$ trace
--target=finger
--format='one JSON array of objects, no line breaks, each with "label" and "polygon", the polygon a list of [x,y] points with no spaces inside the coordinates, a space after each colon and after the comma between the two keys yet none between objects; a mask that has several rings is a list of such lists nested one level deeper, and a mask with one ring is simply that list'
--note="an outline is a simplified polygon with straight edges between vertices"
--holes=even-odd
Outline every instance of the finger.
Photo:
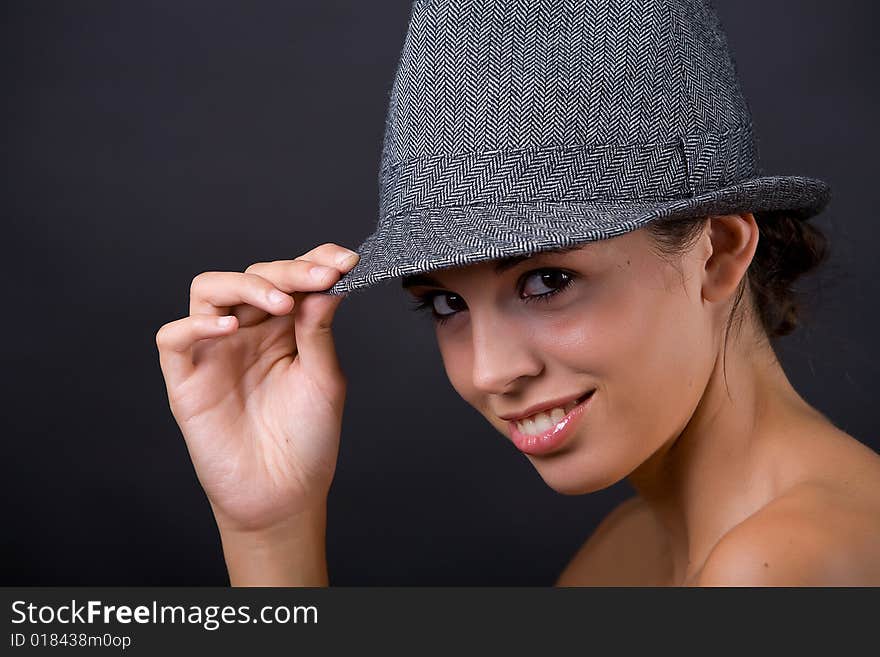
[{"label": "finger", "polygon": [[232,307],[242,304],[248,304],[271,314],[284,315],[292,310],[294,303],[289,294],[284,293],[263,277],[251,273],[231,272],[203,272],[193,279],[190,295],[190,314],[211,314],[216,316],[229,315]]},{"label": "finger", "polygon": [[[310,293],[331,287],[338,279],[340,275],[355,265],[359,258],[359,254],[334,243],[325,243],[292,260],[282,260],[253,263],[244,272],[255,274],[263,277],[279,289],[293,295],[295,307]],[[266,315],[256,308],[245,305],[234,308],[231,312],[238,316],[242,326],[249,326],[263,320]],[[330,267],[330,271],[314,270],[316,266]]]},{"label": "finger", "polygon": [[[303,254],[302,258],[313,261],[326,266],[331,266],[347,270],[359,259],[359,254],[355,251],[346,248],[334,243],[324,243]],[[351,258],[350,262],[347,261]]]},{"label": "finger", "polygon": [[[319,291],[331,287],[345,271],[349,270],[358,260],[357,254],[352,256],[341,250],[311,256],[319,258],[313,260],[304,256],[291,260],[254,263],[244,271],[262,276],[279,289],[290,293]],[[341,265],[336,261],[344,260],[349,256],[351,260]]]},{"label": "finger", "polygon": [[298,302],[294,316],[297,352],[303,368],[311,377],[328,390],[345,378],[339,361],[332,329],[333,318],[345,295],[336,295],[308,294]]},{"label": "finger", "polygon": [[[275,288],[289,294],[293,297],[293,307],[297,304],[304,294],[310,291],[321,290],[333,284],[338,276],[337,271],[303,259],[296,260],[256,263],[248,267],[245,273],[260,276]],[[260,308],[247,305],[241,305],[229,310],[238,317],[242,326],[251,326],[264,320],[266,313]]]},{"label": "finger", "polygon": [[198,341],[208,338],[221,337],[235,332],[239,328],[236,317],[220,317],[210,314],[198,314],[189,316],[164,324],[156,334],[156,342],[159,352],[160,366],[169,386],[174,386],[188,377],[195,369],[192,357],[192,348]]}]

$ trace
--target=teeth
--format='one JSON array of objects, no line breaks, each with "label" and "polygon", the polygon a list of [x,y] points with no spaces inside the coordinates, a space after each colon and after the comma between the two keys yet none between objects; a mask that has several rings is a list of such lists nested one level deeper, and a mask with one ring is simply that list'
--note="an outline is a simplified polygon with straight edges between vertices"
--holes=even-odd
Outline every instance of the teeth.
[{"label": "teeth", "polygon": [[530,418],[523,421],[519,425],[522,432],[523,433],[531,435],[538,435],[544,431],[537,429],[535,419],[538,416],[533,416],[533,418]]},{"label": "teeth", "polygon": [[516,426],[521,433],[528,435],[539,435],[553,427],[578,404],[578,400],[575,400],[562,407],[557,407],[550,410],[539,413],[521,421],[516,421]]}]

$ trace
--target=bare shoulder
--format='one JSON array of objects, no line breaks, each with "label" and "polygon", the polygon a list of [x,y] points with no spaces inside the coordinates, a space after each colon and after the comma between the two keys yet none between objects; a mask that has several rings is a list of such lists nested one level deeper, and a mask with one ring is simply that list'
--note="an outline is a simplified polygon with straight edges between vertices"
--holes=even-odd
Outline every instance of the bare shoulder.
[{"label": "bare shoulder", "polygon": [[639,496],[633,496],[616,506],[599,524],[587,540],[575,553],[554,584],[559,587],[578,586],[650,586],[660,584],[667,575],[668,555],[665,551],[659,528],[653,515]]},{"label": "bare shoulder", "polygon": [[851,487],[845,481],[838,484],[806,482],[794,487],[730,530],[716,545],[706,560],[697,579],[697,586],[880,586],[880,488],[874,485]]}]

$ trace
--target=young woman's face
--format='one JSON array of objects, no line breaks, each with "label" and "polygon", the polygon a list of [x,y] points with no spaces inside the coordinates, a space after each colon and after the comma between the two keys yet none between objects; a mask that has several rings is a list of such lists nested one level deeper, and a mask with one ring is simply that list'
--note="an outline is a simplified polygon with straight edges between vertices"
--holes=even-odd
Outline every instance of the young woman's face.
[{"label": "young woman's face", "polygon": [[657,255],[644,228],[563,253],[537,254],[504,271],[496,271],[496,261],[432,272],[428,276],[438,284],[407,285],[410,292],[428,303],[426,309],[440,321],[434,326],[445,369],[454,389],[510,440],[509,422],[499,416],[517,416],[548,401],[577,398],[591,390],[595,391],[565,441],[550,453],[527,455],[547,483],[561,493],[577,494],[598,490],[621,480],[682,431],[696,408],[715,363],[718,322],[701,295],[705,260],[710,251],[702,238],[676,267]]}]

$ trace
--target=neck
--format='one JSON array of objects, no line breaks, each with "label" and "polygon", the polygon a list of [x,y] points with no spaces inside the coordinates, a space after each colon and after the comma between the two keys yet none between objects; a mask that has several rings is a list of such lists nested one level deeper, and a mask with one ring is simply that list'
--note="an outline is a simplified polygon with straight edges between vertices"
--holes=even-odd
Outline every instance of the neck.
[{"label": "neck", "polygon": [[795,416],[811,409],[790,384],[769,343],[765,341],[759,346],[748,350],[730,345],[726,361],[726,383],[720,350],[702,399],[684,430],[675,438],[665,444],[629,476],[628,480],[656,515],[666,533],[673,560],[672,580],[677,583],[686,581],[699,570],[712,548],[724,534],[773,498],[779,485],[771,462],[766,458],[768,441]]}]

